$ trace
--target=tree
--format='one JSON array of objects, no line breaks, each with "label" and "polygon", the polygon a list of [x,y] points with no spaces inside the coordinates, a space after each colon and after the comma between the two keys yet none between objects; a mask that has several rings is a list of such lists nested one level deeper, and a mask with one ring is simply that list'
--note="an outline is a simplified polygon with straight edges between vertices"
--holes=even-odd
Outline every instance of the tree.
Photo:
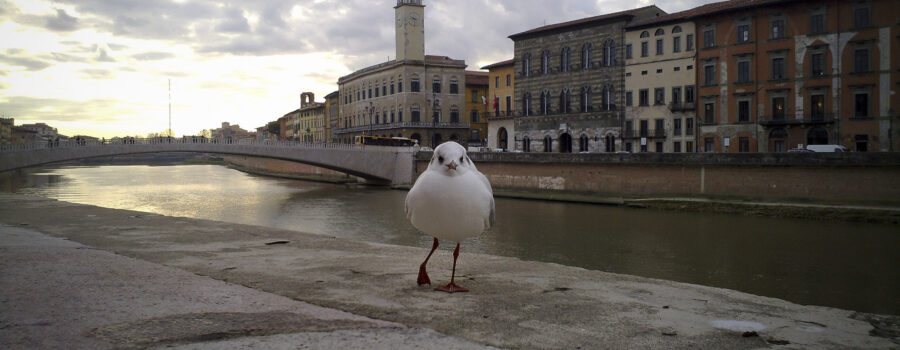
[{"label": "tree", "polygon": [[275,135],[279,135],[280,133],[280,122],[276,120],[277,121],[273,121],[266,124],[266,130],[270,133]]}]

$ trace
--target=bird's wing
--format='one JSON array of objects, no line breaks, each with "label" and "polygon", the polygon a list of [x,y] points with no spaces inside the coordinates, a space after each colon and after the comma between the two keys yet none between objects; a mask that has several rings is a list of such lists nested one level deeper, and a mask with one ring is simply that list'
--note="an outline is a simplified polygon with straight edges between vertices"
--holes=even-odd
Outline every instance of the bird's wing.
[{"label": "bird's wing", "polygon": [[493,196],[491,196],[490,201],[490,212],[489,217],[486,223],[486,229],[488,229],[492,228],[495,222],[495,205]]},{"label": "bird's wing", "polygon": [[488,179],[479,171],[475,170],[475,172],[487,190],[490,197],[490,211],[489,215],[485,220],[485,228],[489,229],[494,226],[495,220],[495,201],[494,201],[492,188]]}]

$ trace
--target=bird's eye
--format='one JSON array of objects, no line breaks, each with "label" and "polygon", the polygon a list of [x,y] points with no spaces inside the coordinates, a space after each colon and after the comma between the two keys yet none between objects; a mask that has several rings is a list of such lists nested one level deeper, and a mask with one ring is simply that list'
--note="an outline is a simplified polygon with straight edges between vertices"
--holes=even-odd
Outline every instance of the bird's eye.
[{"label": "bird's eye", "polygon": [[439,163],[443,163],[444,162],[444,158],[442,156],[438,158],[439,162]]},{"label": "bird's eye", "polygon": [[459,162],[461,164],[463,164],[463,157],[460,157]]}]

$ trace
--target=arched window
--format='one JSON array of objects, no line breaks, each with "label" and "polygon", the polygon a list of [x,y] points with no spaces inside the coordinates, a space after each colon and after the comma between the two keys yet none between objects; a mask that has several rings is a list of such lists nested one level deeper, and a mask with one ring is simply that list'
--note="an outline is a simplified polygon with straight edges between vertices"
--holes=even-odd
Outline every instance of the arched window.
[{"label": "arched window", "polygon": [[529,116],[531,115],[530,111],[531,101],[531,97],[530,93],[525,93],[523,97],[522,107],[523,115],[525,116]]},{"label": "arched window", "polygon": [[640,38],[646,38],[650,36],[648,31],[644,31],[640,34]]},{"label": "arched window", "polygon": [[549,50],[545,50],[542,55],[542,74],[548,74],[550,73],[550,69],[551,55]]},{"label": "arched window", "polygon": [[778,128],[771,131],[769,136],[770,142],[770,152],[787,152],[786,146],[787,132],[783,129]]},{"label": "arched window", "polygon": [[549,92],[545,91],[541,93],[540,110],[542,115],[545,115],[549,113],[549,109],[550,105],[549,100]]},{"label": "arched window", "polygon": [[579,138],[579,152],[588,152],[589,150],[589,138],[584,134],[582,134]]},{"label": "arched window", "polygon": [[530,74],[531,57],[530,53],[525,53],[523,57],[522,64],[522,72],[523,76],[529,76]]},{"label": "arched window", "polygon": [[582,68],[585,69],[591,69],[592,67],[592,61],[591,63],[592,57],[593,45],[590,43],[588,43],[583,46],[582,51]]},{"label": "arched window", "polygon": [[570,91],[567,89],[563,89],[563,90],[560,95],[559,110],[560,113],[569,113],[570,111]]},{"label": "arched window", "polygon": [[570,63],[570,51],[569,47],[565,47],[561,50],[560,57],[560,72],[567,72],[569,71]]},{"label": "arched window", "polygon": [[615,55],[615,42],[611,40],[604,42],[604,66],[612,66],[616,64]]},{"label": "arched window", "polygon": [[664,35],[664,30],[660,28],[655,31],[654,36],[657,36]]},{"label": "arched window", "polygon": [[605,151],[608,152],[615,152],[615,136],[611,134],[608,134],[605,138]]},{"label": "arched window", "polygon": [[497,147],[503,149],[505,152],[508,148],[508,134],[507,130],[503,127],[502,127],[498,129]]},{"label": "arched window", "polygon": [[613,85],[606,85],[603,90],[602,101],[602,110],[607,111],[611,111],[616,109],[615,101],[615,91]]},{"label": "arched window", "polygon": [[559,152],[562,153],[571,153],[572,151],[572,138],[570,134],[568,133],[564,133],[560,135],[559,142]]},{"label": "arched window", "polygon": [[529,137],[528,136],[524,136],[523,139],[523,152],[530,152],[531,150],[531,141]]},{"label": "arched window", "polygon": [[543,142],[544,150],[545,153],[549,153],[552,152],[552,138],[548,135],[543,138]]},{"label": "arched window", "polygon": [[672,32],[673,34],[677,33],[681,33],[682,31],[681,27],[679,26],[675,26],[674,28],[673,26]]},{"label": "arched window", "polygon": [[592,94],[591,87],[583,87],[581,93],[581,112],[592,112]]}]

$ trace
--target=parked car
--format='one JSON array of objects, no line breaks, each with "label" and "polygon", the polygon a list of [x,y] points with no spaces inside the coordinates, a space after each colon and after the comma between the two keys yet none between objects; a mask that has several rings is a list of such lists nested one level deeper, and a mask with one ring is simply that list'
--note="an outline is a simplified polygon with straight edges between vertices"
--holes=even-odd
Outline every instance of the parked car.
[{"label": "parked car", "polygon": [[849,152],[846,148],[840,145],[806,145],[806,149],[813,152]]}]

